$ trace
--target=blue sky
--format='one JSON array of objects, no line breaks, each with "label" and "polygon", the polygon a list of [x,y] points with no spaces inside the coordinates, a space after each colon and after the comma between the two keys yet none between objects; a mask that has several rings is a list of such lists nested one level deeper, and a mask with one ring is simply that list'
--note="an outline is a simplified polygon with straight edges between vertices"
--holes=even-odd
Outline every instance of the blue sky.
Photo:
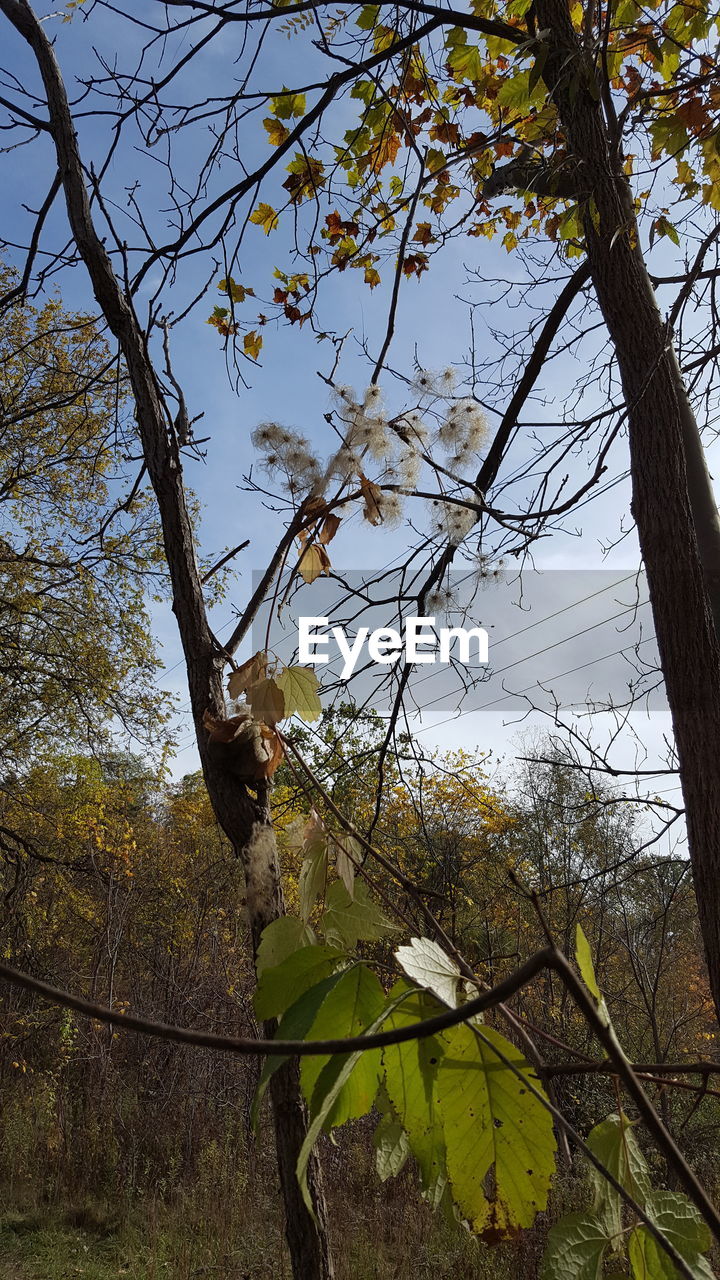
[{"label": "blue sky", "polygon": [[[250,535],[253,543],[238,561],[238,577],[228,598],[215,609],[214,624],[221,635],[249,590],[252,570],[262,567],[281,530],[278,518],[254,495],[243,492],[243,479],[254,459],[249,436],[258,422],[269,419],[296,427],[324,452],[331,441],[324,419],[329,393],[317,373],[330,371],[330,344],[318,344],[309,328],[264,329],[265,345],[259,366],[243,366],[249,386],[236,394],[228,380],[220,338],[205,321],[211,305],[203,303],[173,333],[173,369],[182,382],[191,414],[205,413],[197,433],[209,437],[204,462],[187,462],[186,477],[202,504],[202,545],[211,558]],[[496,242],[475,239],[450,242],[425,277],[403,282],[391,364],[409,373],[416,350],[421,363],[435,369],[465,362],[471,338],[468,300],[478,304],[497,297],[490,282],[494,277],[519,278],[526,270]],[[607,558],[601,548],[628,526],[629,488],[625,481],[567,520],[567,531],[537,545],[535,566],[551,570],[635,569],[638,548],[631,532]],[[323,323],[340,332],[351,330],[341,376],[361,388],[369,376],[361,345],[377,353],[384,331],[388,300],[387,283],[371,294],[350,271],[325,282],[319,313]],[[85,23],[80,12],[65,25],[46,1],[47,27],[57,38],[57,52],[72,97],[79,81],[97,68],[96,56],[130,66],[139,34],[120,17],[97,9]],[[137,136],[124,142],[108,172],[105,188],[119,230],[131,243],[134,234],[127,192],[136,180],[145,217],[160,240],[166,237],[168,199],[165,172],[158,162],[161,144],[148,151]],[[51,149],[44,142],[15,152],[17,183],[0,188],[0,217],[11,238],[22,241],[27,219],[19,203],[40,204],[52,175]],[[334,564],[345,570],[387,565],[402,548],[404,534],[372,529],[357,517],[346,521],[332,548]],[[251,225],[245,235],[239,280],[267,296],[273,267],[287,264],[291,245],[283,228],[269,236]],[[192,65],[181,91],[187,101],[202,101],[233,75],[236,33],[232,28]],[[262,53],[262,86],[278,89],[314,75],[313,54],[304,43],[300,70],[297,43],[275,35]],[[463,716],[462,744],[506,753],[518,731],[516,720],[506,725],[501,714]],[[187,705],[174,622],[169,606],[160,604],[152,612],[168,673],[164,683]],[[553,419],[553,395],[564,396],[582,371],[570,351],[550,367],[544,382],[546,403],[533,413]],[[209,274],[209,255],[186,259],[167,305],[179,312]],[[108,144],[110,117],[80,118],[81,147],[86,164],[100,165]],[[496,300],[484,316],[476,310],[475,346],[492,350],[493,339],[485,322],[521,329],[524,319]],[[427,744],[458,745],[458,725],[434,709],[417,728]],[[269,150],[258,117],[249,119],[241,138],[243,159],[249,169],[265,158]],[[83,267],[63,277],[63,298],[70,307],[92,305]],[[181,713],[177,773],[195,767],[196,759],[189,723]],[[661,748],[668,718],[655,711],[641,729],[652,755]],[[183,142],[182,162],[191,173],[204,139],[198,131]],[[18,40],[12,54],[18,77],[33,84],[35,75]],[[58,202],[49,225],[49,240],[64,236],[64,211]],[[214,183],[216,187],[236,181],[237,164],[229,158]],[[159,278],[154,271],[146,280],[138,300],[140,315]],[[272,178],[260,197],[276,205],[282,173]],[[582,457],[569,460],[571,482],[584,474]],[[618,470],[624,466],[625,441],[619,440],[614,452]],[[669,261],[666,241],[655,254],[654,264]],[[134,12],[149,14],[149,5],[134,5]]]}]

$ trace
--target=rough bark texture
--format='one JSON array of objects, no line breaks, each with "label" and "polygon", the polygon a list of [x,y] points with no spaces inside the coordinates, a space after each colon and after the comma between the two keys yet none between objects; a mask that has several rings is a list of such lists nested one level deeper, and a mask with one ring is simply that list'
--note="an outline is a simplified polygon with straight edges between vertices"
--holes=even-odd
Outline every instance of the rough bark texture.
[{"label": "rough bark texture", "polygon": [[[95,231],[71,114],[60,70],[43,29],[25,0],[0,0],[0,10],[30,45],[42,77],[71,230],[90,277],[95,298],[122,351],[130,377],[146,466],[157,500],[177,622],[187,668],[190,697],[204,775],[213,809],[243,866],[254,947],[264,927],[284,912],[276,845],[267,802],[267,785],[262,783],[256,797],[224,767],[222,753],[210,750],[203,724],[204,711],[225,715],[222,682],[223,662],[208,625],[176,442],[170,433],[144,337],[131,305],[120,287],[104,245]],[[328,1244],[327,1215],[318,1160],[312,1158],[308,1181],[315,1209],[315,1221],[302,1201],[295,1172],[298,1154],[306,1133],[307,1121],[296,1064],[292,1063],[272,1077],[271,1090],[280,1180],[285,1206],[287,1235],[295,1280],[332,1280],[334,1272]],[[272,1035],[274,1025],[265,1028]]]},{"label": "rough bark texture", "polygon": [[[585,209],[585,229],[589,264],[599,304],[613,342],[627,406],[633,498],[632,507],[646,571],[660,656],[674,727],[687,818],[689,847],[711,986],[716,1008],[720,1017],[720,651],[713,621],[708,584],[704,580],[688,491],[688,472],[696,483],[706,470],[694,420],[668,333],[660,315],[639,245],[630,185],[622,171],[622,155],[613,152],[598,99],[591,59],[584,53],[570,21],[566,0],[536,0],[537,26],[548,34],[549,52],[542,75],[557,106],[569,147],[583,167],[585,187],[592,192],[595,207]],[[704,499],[704,513],[717,519],[712,500]],[[709,567],[716,579],[720,565],[711,561]]]}]

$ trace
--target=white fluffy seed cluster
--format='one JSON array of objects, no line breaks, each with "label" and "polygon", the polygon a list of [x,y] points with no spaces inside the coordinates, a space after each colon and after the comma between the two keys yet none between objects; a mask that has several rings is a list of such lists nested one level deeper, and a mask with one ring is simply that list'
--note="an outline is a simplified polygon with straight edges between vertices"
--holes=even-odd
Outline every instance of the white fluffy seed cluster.
[{"label": "white fluffy seed cluster", "polygon": [[[417,488],[425,454],[440,448],[452,470],[469,470],[487,435],[487,424],[482,409],[473,398],[456,396],[456,372],[451,367],[438,373],[420,369],[412,385],[417,393],[420,406],[404,411],[389,421],[380,387],[373,382],[359,397],[351,386],[340,385],[333,387],[333,413],[341,435],[341,443],[323,467],[313,452],[308,440],[297,432],[274,422],[262,422],[251,435],[254,446],[263,456],[263,467],[268,473],[282,475],[292,496],[324,495],[333,483],[342,485],[362,473],[368,456],[378,465],[377,484],[397,487],[395,492],[379,490],[375,500],[383,522],[393,527],[403,519],[403,496]],[[430,505],[433,528],[457,545],[467,536],[476,521],[474,510],[438,499]]]},{"label": "white fluffy seed cluster", "polygon": [[425,604],[427,613],[431,615],[442,615],[447,613],[452,609],[455,604],[455,594],[449,583],[441,587],[437,588],[427,596]]},{"label": "white fluffy seed cluster", "polygon": [[472,530],[477,520],[477,512],[471,507],[462,505],[458,502],[448,502],[441,499],[433,499],[430,504],[430,510],[433,532],[445,538],[453,545],[460,545]]},{"label": "white fluffy seed cluster", "polygon": [[308,440],[298,433],[275,422],[263,422],[255,429],[251,438],[256,449],[264,455],[264,467],[268,473],[283,473],[292,495],[316,492],[321,478],[321,469],[318,461],[311,451]]},{"label": "white fluffy seed cluster", "polygon": [[479,405],[472,398],[464,398],[452,402],[443,421],[438,429],[437,438],[447,455],[451,466],[460,470],[465,466],[470,465],[477,456],[487,436],[487,424],[485,416]]},{"label": "white fluffy seed cluster", "polygon": [[430,396],[436,398],[448,397],[453,395],[457,384],[457,374],[455,369],[450,366],[439,372],[436,372],[422,368],[418,368],[412,385],[423,396]]},{"label": "white fluffy seed cluster", "polygon": [[336,416],[340,424],[344,440],[343,448],[353,453],[366,452],[375,460],[382,460],[388,452],[389,442],[388,420],[384,409],[381,389],[373,383],[359,399],[352,388],[343,385],[335,388],[333,394]]},{"label": "white fluffy seed cluster", "polygon": [[442,418],[433,441],[443,448],[452,464],[459,466],[470,462],[482,447],[487,435],[487,422],[481,406],[472,397],[456,397],[455,392],[457,379],[455,369],[448,368],[438,373],[419,368],[413,384],[422,401],[432,402],[436,415],[439,402],[446,402]]},{"label": "white fluffy seed cluster", "polygon": [[[360,397],[351,387],[344,385],[336,386],[333,392],[334,410],[343,438],[341,446],[329,461],[324,478],[325,482],[331,479],[347,480],[362,471],[364,458],[368,456],[379,464],[380,470],[376,478],[380,484],[396,485],[402,490],[412,490],[418,483],[422,460],[418,450],[425,446],[429,434],[418,413],[408,413],[390,423],[383,403],[382,390],[375,384],[371,384]],[[374,497],[384,524],[393,527],[402,519],[402,494],[380,490]]]}]

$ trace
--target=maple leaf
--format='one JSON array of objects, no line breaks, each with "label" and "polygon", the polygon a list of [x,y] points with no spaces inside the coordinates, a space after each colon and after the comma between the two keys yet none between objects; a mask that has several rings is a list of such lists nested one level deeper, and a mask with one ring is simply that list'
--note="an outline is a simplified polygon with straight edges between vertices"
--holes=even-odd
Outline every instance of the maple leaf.
[{"label": "maple leaf", "polygon": [[275,730],[263,723],[260,726],[261,735],[269,758],[264,765],[259,765],[257,772],[259,777],[272,777],[283,757],[283,746]]},{"label": "maple leaf", "polygon": [[254,289],[244,286],[235,281],[232,276],[220,281],[217,286],[219,290],[231,297],[233,302],[242,303],[247,296],[254,296]]},{"label": "maple leaf", "polygon": [[227,308],[216,306],[206,322],[216,328],[222,336],[230,336],[236,333],[236,325],[229,318],[229,312]]},{"label": "maple leaf", "polygon": [[257,653],[230,674],[228,682],[228,691],[230,698],[236,700],[252,685],[265,676],[267,664],[267,654],[261,651]]},{"label": "maple leaf", "polygon": [[300,204],[304,199],[314,197],[324,184],[324,164],[314,157],[297,153],[292,162],[286,168],[289,176],[282,185],[284,189],[288,191],[292,203]]},{"label": "maple leaf", "polygon": [[244,335],[243,342],[244,353],[254,360],[257,360],[263,344],[263,338],[255,330],[251,330]]},{"label": "maple leaf", "polygon": [[446,157],[443,152],[436,148],[430,148],[426,155],[426,164],[430,173],[437,173],[444,169],[446,164]]},{"label": "maple leaf", "polygon": [[429,138],[434,141],[438,141],[454,147],[458,147],[460,143],[460,130],[458,125],[439,116],[429,130]]},{"label": "maple leaf", "polygon": [[698,96],[694,96],[679,104],[676,109],[676,113],[681,119],[691,133],[700,133],[710,122],[710,115],[704,102]]},{"label": "maple leaf", "polygon": [[277,228],[279,219],[275,210],[267,203],[261,202],[250,216],[250,222],[263,228],[266,235]]},{"label": "maple leaf", "polygon": [[271,98],[271,112],[280,120],[302,117],[306,110],[306,98],[304,93],[296,93],[289,91],[284,87],[282,93]]},{"label": "maple leaf", "polygon": [[381,277],[377,270],[373,267],[369,266],[365,268],[364,277],[364,281],[372,290],[381,283]]},{"label": "maple leaf", "polygon": [[270,144],[275,147],[279,146],[286,140],[289,135],[289,131],[285,125],[278,119],[271,117],[263,119],[263,125],[268,134],[268,140]]},{"label": "maple leaf", "polygon": [[342,238],[358,236],[359,228],[359,224],[353,220],[346,221],[342,220],[337,212],[333,210],[326,218],[326,230],[322,233],[333,245]]},{"label": "maple leaf", "polygon": [[424,254],[419,254],[415,255],[408,255],[404,258],[402,268],[403,273],[408,277],[415,275],[419,278],[423,271],[428,270],[428,257]]},{"label": "maple leaf", "polygon": [[401,138],[396,131],[386,131],[380,139],[377,145],[368,155],[371,172],[378,173],[387,165],[394,163],[401,145]]},{"label": "maple leaf", "polygon": [[[305,501],[302,508],[304,513],[310,517],[327,515],[328,505],[324,498],[317,495],[311,495]],[[302,532],[300,535],[301,540],[306,541],[308,535]]]},{"label": "maple leaf", "polygon": [[283,694],[285,711],[286,716],[297,715],[307,722],[313,722],[322,716],[322,707],[318,694],[318,678],[312,669],[300,666],[292,666],[284,669],[277,677],[277,683]]},{"label": "maple leaf", "polygon": [[418,223],[416,231],[412,238],[413,242],[418,242],[423,245],[426,245],[434,242],[435,238],[432,234],[431,224],[427,223]]},{"label": "maple leaf", "polygon": [[254,684],[248,689],[247,696],[254,719],[272,728],[285,715],[285,704],[283,692],[272,678],[263,678]]},{"label": "maple leaf", "polygon": [[356,25],[363,30],[372,30],[377,21],[379,10],[379,6],[375,5],[365,5],[361,10],[359,15],[355,19]]}]

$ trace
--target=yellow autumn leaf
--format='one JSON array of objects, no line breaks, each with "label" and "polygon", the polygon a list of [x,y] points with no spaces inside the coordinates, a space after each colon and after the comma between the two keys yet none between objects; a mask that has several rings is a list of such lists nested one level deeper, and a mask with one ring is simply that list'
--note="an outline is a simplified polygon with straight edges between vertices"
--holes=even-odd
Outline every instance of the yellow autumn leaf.
[{"label": "yellow autumn leaf", "polygon": [[219,291],[226,294],[231,298],[233,302],[240,303],[244,301],[247,296],[254,296],[254,290],[240,284],[231,277],[222,279],[217,286]]},{"label": "yellow autumn leaf", "polygon": [[268,204],[264,202],[260,202],[257,207],[250,216],[250,222],[263,228],[266,235],[277,228],[278,222],[278,215],[274,209]]},{"label": "yellow autumn leaf", "polygon": [[324,547],[318,544],[313,544],[306,547],[300,556],[297,567],[298,571],[306,583],[310,584],[323,574],[329,574],[330,566],[330,560]]},{"label": "yellow autumn leaf", "polygon": [[263,338],[254,329],[244,335],[243,342],[244,353],[254,360],[257,360],[263,344]]},{"label": "yellow autumn leaf", "polygon": [[267,132],[270,145],[277,147],[283,143],[289,135],[289,131],[282,121],[275,118],[270,117],[263,120],[263,125]]}]

